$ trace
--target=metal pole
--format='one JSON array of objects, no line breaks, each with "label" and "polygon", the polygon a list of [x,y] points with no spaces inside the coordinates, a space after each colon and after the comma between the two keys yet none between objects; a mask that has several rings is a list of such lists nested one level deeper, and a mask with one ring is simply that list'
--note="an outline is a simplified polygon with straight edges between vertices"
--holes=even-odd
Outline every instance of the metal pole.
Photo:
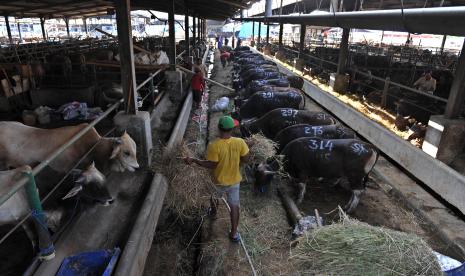
[{"label": "metal pole", "polygon": [[187,55],[188,56],[190,55],[190,51],[189,32],[189,10],[186,6],[185,13],[185,20],[184,24],[185,34],[185,47]]},{"label": "metal pole", "polygon": [[269,35],[270,27],[270,23],[267,23],[267,27],[266,40],[266,44],[269,44]]},{"label": "metal pole", "polygon": [[64,18],[65,23],[66,25],[67,37],[70,38],[69,22],[69,18]]},{"label": "metal pole", "polygon": [[255,21],[252,21],[252,36],[251,41],[254,41],[255,35]]},{"label": "metal pole", "polygon": [[279,41],[278,43],[280,48],[282,47],[283,43],[282,44],[283,32],[283,25],[285,24],[281,23],[280,22],[279,35]]},{"label": "metal pole", "polygon": [[82,18],[84,29],[85,29],[85,33],[88,34],[87,24],[86,20],[88,19],[85,17]]},{"label": "metal pole", "polygon": [[233,26],[232,43],[231,46],[233,48],[235,48],[235,26]]},{"label": "metal pole", "polygon": [[43,39],[45,42],[47,39],[45,29],[45,18],[40,18],[41,27]]},{"label": "metal pole", "polygon": [[17,22],[17,26],[19,38],[19,42],[22,42],[22,37],[21,33],[20,24],[21,23]]},{"label": "metal pole", "polygon": [[175,21],[174,17],[175,7],[175,0],[171,0],[171,2],[169,6],[168,18],[169,28],[169,38],[170,44],[169,42],[170,47],[169,56],[171,66],[170,67],[171,70],[174,71],[176,70],[175,66],[176,62],[176,50],[175,29]]},{"label": "metal pole", "polygon": [[120,57],[121,71],[121,81],[125,102],[125,108],[127,113],[131,114],[135,114],[137,110],[136,97],[136,82],[134,61],[133,48],[132,31],[130,13],[130,0],[115,0],[116,8],[116,16]]},{"label": "metal pole", "polygon": [[453,119],[458,117],[461,113],[461,108],[463,105],[465,98],[465,43],[464,43],[461,51],[459,59],[457,65],[454,79],[451,88],[449,97],[447,103],[444,116],[448,119]]},{"label": "metal pole", "polygon": [[25,188],[29,205],[32,211],[32,216],[36,229],[38,235],[39,243],[39,258],[45,260],[49,260],[55,258],[55,248],[52,242],[50,233],[48,230],[45,220],[45,218],[42,207],[35,180],[34,175],[30,172],[26,174],[29,180],[26,185]]},{"label": "metal pole", "polygon": [[200,43],[201,37],[201,21],[200,17],[197,17],[198,22],[197,27],[197,36]]},{"label": "metal pole", "polygon": [[261,37],[261,22],[260,20],[258,27],[258,42],[256,43],[260,43]]},{"label": "metal pole", "polygon": [[350,29],[344,28],[343,31],[340,47],[339,58],[337,69],[337,74],[341,74],[345,73],[346,69],[347,60],[349,51],[348,43],[349,41]]},{"label": "metal pole", "polygon": [[304,49],[305,41],[306,30],[306,26],[305,24],[301,24],[300,31],[300,41],[299,50],[299,54],[302,55]]},{"label": "metal pole", "polygon": [[11,35],[11,30],[8,17],[6,14],[4,17],[5,18],[5,22],[7,30],[8,37],[11,45],[12,43],[13,45],[12,33]]},{"label": "metal pole", "polygon": [[207,28],[207,19],[205,18],[203,23],[204,31],[204,38],[206,41],[208,37]]},{"label": "metal pole", "polygon": [[272,15],[272,0],[266,0],[265,5],[265,16],[267,17]]},{"label": "metal pole", "polygon": [[445,35],[444,34],[443,39],[441,44],[440,53],[443,54],[444,49],[447,38],[447,35]]},{"label": "metal pole", "polygon": [[194,42],[193,43],[194,48],[196,44],[196,19],[194,15],[192,18],[193,22],[192,27],[193,28],[192,33],[192,37]]}]

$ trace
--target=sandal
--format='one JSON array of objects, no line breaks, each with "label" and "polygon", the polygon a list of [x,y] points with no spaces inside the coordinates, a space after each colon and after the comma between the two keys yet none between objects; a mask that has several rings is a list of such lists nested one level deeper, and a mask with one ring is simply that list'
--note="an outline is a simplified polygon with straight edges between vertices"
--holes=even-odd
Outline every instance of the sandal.
[{"label": "sandal", "polygon": [[241,241],[241,238],[239,233],[238,231],[234,237],[231,237],[231,235],[229,235],[230,240],[235,243],[237,243]]}]

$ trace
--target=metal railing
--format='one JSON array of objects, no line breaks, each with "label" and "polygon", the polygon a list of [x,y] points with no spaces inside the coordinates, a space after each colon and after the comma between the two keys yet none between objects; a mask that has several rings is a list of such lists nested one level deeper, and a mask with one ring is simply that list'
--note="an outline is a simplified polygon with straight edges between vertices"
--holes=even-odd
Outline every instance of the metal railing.
[{"label": "metal railing", "polygon": [[[90,130],[98,123],[108,116],[113,111],[117,109],[123,101],[122,99],[108,108],[105,112],[76,134],[68,141],[62,145],[50,154],[41,162],[25,175],[15,182],[11,189],[5,194],[0,196],[0,206],[3,204],[22,188],[26,188],[27,195],[29,204],[32,211],[15,226],[13,230],[17,228],[31,216],[34,218],[34,221],[39,238],[40,257],[46,260],[53,258],[55,250],[48,230],[46,226],[42,207],[42,203],[59,187],[55,187],[42,201],[40,200],[35,181],[35,177],[47,166]],[[1,243],[14,231],[9,231],[0,241]],[[69,171],[68,173],[62,181],[69,175]],[[83,160],[83,157],[78,163]]]},{"label": "metal railing", "polygon": [[[390,86],[396,86],[402,89],[433,99],[442,102],[447,103],[448,100],[441,97],[436,96],[407,86],[390,80],[389,77],[385,78],[380,77],[373,75],[367,73],[353,68],[349,68],[348,71],[353,73],[360,74],[373,79],[383,82],[384,86],[383,93],[387,93]],[[285,47],[284,49],[315,60],[337,66],[337,63],[329,61],[304,53],[299,53],[299,51]]]}]

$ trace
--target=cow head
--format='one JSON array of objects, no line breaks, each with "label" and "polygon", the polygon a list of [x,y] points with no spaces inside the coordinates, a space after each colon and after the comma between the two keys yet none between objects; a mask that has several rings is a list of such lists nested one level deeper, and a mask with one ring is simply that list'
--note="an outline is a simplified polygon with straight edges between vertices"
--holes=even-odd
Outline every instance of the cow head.
[{"label": "cow head", "polygon": [[261,191],[265,190],[264,187],[268,187],[271,183],[275,175],[280,173],[281,169],[282,169],[280,164],[283,157],[281,156],[274,156],[276,157],[270,159],[266,162],[264,163],[256,164],[254,168],[255,183],[256,187],[259,191]]},{"label": "cow head", "polygon": [[139,167],[137,160],[136,152],[137,148],[136,149],[136,144],[132,138],[125,132],[121,137],[113,139],[113,150],[110,159],[112,162],[112,171],[123,172],[126,170],[133,172]]},{"label": "cow head", "polygon": [[105,184],[106,179],[104,175],[96,168],[94,163],[90,164],[86,170],[80,172],[80,176],[78,178],[75,182],[75,186],[61,199],[67,199],[75,196],[78,194],[80,194],[86,198],[89,198],[102,204],[106,206],[110,205],[114,200],[111,196]]}]

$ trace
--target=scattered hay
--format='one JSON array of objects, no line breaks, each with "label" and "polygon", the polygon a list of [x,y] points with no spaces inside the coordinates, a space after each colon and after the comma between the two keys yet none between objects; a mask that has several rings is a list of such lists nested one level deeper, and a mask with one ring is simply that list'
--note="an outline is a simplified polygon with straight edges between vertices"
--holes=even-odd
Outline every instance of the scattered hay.
[{"label": "scattered hay", "polygon": [[263,134],[257,133],[259,134],[253,134],[252,136],[245,138],[245,142],[247,143],[249,147],[250,163],[257,164],[264,162],[270,158],[276,156],[276,151],[278,144],[262,135]]},{"label": "scattered hay", "polygon": [[208,170],[196,165],[187,165],[182,158],[188,156],[199,156],[191,151],[185,143],[180,148],[180,150],[162,158],[154,165],[156,170],[162,172],[167,178],[169,185],[165,201],[166,206],[182,219],[191,219],[197,216],[204,209],[206,200],[209,198],[213,184],[210,172]]},{"label": "scattered hay", "polygon": [[418,236],[380,227],[375,227],[348,217],[343,213],[341,222],[317,229],[300,238],[296,247],[291,250],[291,260],[301,274],[310,275],[388,275],[442,275],[441,269],[430,247]]}]

